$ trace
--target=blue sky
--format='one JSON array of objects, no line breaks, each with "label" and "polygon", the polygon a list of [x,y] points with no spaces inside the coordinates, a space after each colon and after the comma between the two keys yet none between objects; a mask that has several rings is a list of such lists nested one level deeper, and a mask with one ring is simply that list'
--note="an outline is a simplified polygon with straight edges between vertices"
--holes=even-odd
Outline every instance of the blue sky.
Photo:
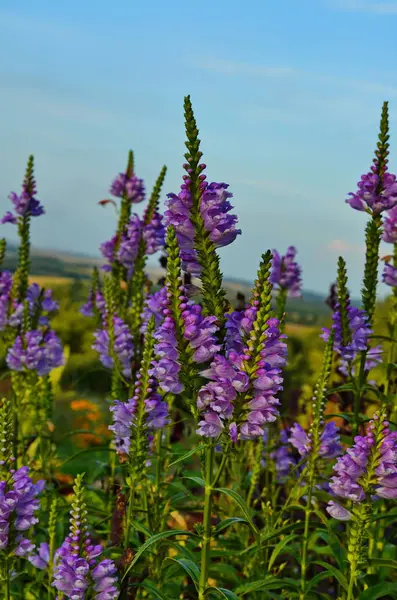
[{"label": "blue sky", "polygon": [[[99,0],[58,2],[39,0],[2,1],[0,10],[0,73],[2,126],[0,196],[1,209],[7,210],[9,190],[19,190],[28,153],[35,153],[39,195],[48,213],[33,224],[33,242],[36,246],[96,253],[100,243],[111,235],[114,227],[113,211],[99,207],[96,202],[106,196],[110,181],[125,165],[128,148],[135,150],[137,173],[150,189],[163,163],[169,167],[163,195],[180,189],[184,148],[183,96],[191,93],[200,131],[209,180],[229,182],[243,234],[234,244],[221,252],[224,275],[251,279],[255,274],[260,254],[270,247],[284,252],[288,244],[296,245],[304,271],[304,288],[325,292],[334,276],[337,257],[342,252],[348,263],[351,291],[358,295],[362,273],[365,215],[346,206],[343,200],[372,162],[382,101],[390,100],[392,171],[397,125],[397,2],[330,0],[246,0],[183,2],[178,0],[141,2]],[[3,233],[11,238],[14,232],[9,224]]]}]

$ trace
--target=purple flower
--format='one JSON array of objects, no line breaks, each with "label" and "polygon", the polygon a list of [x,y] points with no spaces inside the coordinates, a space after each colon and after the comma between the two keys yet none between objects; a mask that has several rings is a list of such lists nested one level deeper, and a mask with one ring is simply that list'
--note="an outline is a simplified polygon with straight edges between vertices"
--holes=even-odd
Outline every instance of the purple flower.
[{"label": "purple flower", "polygon": [[155,322],[155,331],[159,328],[164,318],[164,314],[163,312],[166,307],[167,303],[167,290],[166,286],[164,286],[154,293],[147,296],[142,317],[142,327],[141,331],[144,332],[146,331],[148,323],[151,317],[154,316]]},{"label": "purple flower", "polygon": [[13,277],[11,272],[7,270],[0,272],[0,297],[8,296],[10,294],[13,282]]},{"label": "purple flower", "polygon": [[159,383],[160,387],[166,392],[177,394],[181,393],[184,388],[183,384],[179,380],[180,367],[176,336],[176,326],[173,318],[167,313],[163,322],[154,336],[156,340],[155,349],[156,359],[153,363],[153,367],[150,372],[150,375],[154,376]]},{"label": "purple flower", "polygon": [[[291,449],[289,445],[288,432],[284,428],[280,433],[280,435],[276,449],[269,453],[269,458],[274,461],[277,481],[281,483],[284,482],[289,475],[292,468],[296,466],[296,461],[291,453]],[[268,428],[265,428],[263,437],[264,445],[267,447],[269,435]],[[263,466],[266,466],[266,453],[264,452]]]},{"label": "purple flower", "polygon": [[26,298],[29,304],[29,311],[31,316],[35,315],[36,311],[40,308],[42,313],[47,313],[45,315],[41,314],[39,321],[39,325],[47,326],[49,321],[47,315],[58,310],[59,304],[53,298],[53,293],[51,289],[43,290],[43,293],[38,283],[33,283],[27,290]]},{"label": "purple flower", "polygon": [[[337,303],[336,308],[333,314],[333,323],[332,328],[335,332],[334,344],[334,348],[340,355],[344,361],[351,362],[355,359],[360,352],[367,350],[369,336],[373,333],[369,323],[365,311],[349,305],[347,309],[349,323],[350,341],[346,344],[343,343],[342,328],[339,303]],[[323,328],[321,337],[327,342],[331,332],[329,328]]]},{"label": "purple flower", "polygon": [[103,295],[98,289],[95,294],[95,298],[92,290],[91,289],[89,297],[87,301],[80,309],[81,314],[87,317],[93,316],[94,312],[94,306],[99,313],[104,316],[106,305]]},{"label": "purple flower", "polygon": [[[141,392],[141,380],[139,377],[135,385],[134,396],[125,402],[115,401],[113,406],[110,409],[113,414],[113,424],[108,428],[115,433],[115,441],[116,449],[119,454],[128,454],[130,449],[132,432],[135,425],[134,421]],[[148,384],[149,395],[144,399],[145,413],[145,423],[149,437],[155,431],[164,427],[169,423],[168,416],[168,405],[156,391],[157,383],[150,377]]]},{"label": "purple flower", "polygon": [[382,276],[382,281],[387,285],[393,287],[397,287],[397,268],[393,265],[394,264],[386,263],[384,267],[384,270]]},{"label": "purple flower", "polygon": [[115,575],[117,570],[113,561],[109,559],[105,559],[99,563],[92,571],[92,578],[94,582],[95,600],[116,600],[119,596],[119,592],[116,585],[117,580]]},{"label": "purple flower", "polygon": [[232,351],[238,354],[244,354],[244,348],[243,337],[249,334],[253,326],[253,324],[256,318],[259,302],[254,300],[254,305],[247,304],[243,311],[234,311],[226,315],[226,349],[227,355]]},{"label": "purple flower", "polygon": [[331,500],[331,502],[330,500],[326,509],[329,514],[334,518],[341,521],[347,521],[351,519],[353,515],[352,514],[352,513],[343,507]]},{"label": "purple flower", "polygon": [[25,217],[36,217],[42,215],[45,211],[39,200],[33,197],[36,192],[34,184],[31,190],[28,190],[25,182],[22,187],[22,191],[19,196],[14,192],[10,193],[9,197],[14,207],[15,215],[8,211],[6,212],[1,221],[3,223],[17,223],[17,216]]},{"label": "purple flower", "polygon": [[383,234],[383,240],[388,243],[392,243],[393,244],[397,242],[397,205],[390,210],[388,212],[383,221],[383,225],[384,229]]},{"label": "purple flower", "polygon": [[113,351],[120,362],[122,370],[122,374],[127,378],[131,378],[131,362],[134,348],[132,336],[126,323],[120,318],[114,315],[113,319],[114,329],[114,347],[110,350],[110,340],[107,328],[99,329],[94,333],[95,341],[92,348],[98,352],[103,366],[110,369],[114,368],[114,361],[111,355]]},{"label": "purple flower", "polygon": [[[356,502],[362,502],[366,497],[374,495],[386,498],[397,498],[397,432],[390,433],[387,421],[379,422],[379,416],[375,415],[367,427],[365,436],[355,436],[354,444],[343,456],[339,458],[334,468],[336,475],[331,478],[330,490],[337,496]],[[343,518],[338,516],[338,510],[333,503],[327,509],[330,514],[336,518]],[[375,470],[372,477],[368,473],[368,469]],[[377,427],[378,432],[375,440],[374,431]],[[347,520],[347,515],[341,512],[344,516],[343,520]]]},{"label": "purple flower", "polygon": [[[269,320],[255,375],[250,379],[244,370],[246,361],[250,358],[248,348],[244,348],[243,335],[251,329],[258,309],[254,306],[237,315],[233,313],[228,321],[226,342],[227,358],[216,354],[209,368],[201,374],[212,381],[212,385],[208,384],[200,390],[197,404],[203,420],[199,422],[198,434],[205,436],[217,437],[223,429],[225,420],[234,419],[234,424],[238,429],[241,439],[253,439],[264,434],[264,424],[276,420],[279,402],[275,396],[281,389],[282,380],[281,369],[285,364],[286,346],[278,328],[278,320],[273,318]],[[251,386],[252,391],[246,400],[240,415],[234,415],[234,404],[237,394],[246,394]],[[232,434],[235,438],[235,426]]]},{"label": "purple flower", "polygon": [[113,406],[110,407],[110,410],[113,414],[113,424],[108,428],[115,433],[115,443],[117,452],[123,454],[128,454],[130,446],[131,426],[136,410],[136,400],[132,398],[126,402],[122,402],[118,400],[115,400]]},{"label": "purple flower", "polygon": [[11,477],[9,481],[0,481],[0,550],[8,547],[10,539],[15,540],[16,546],[15,550],[18,556],[24,556],[30,552],[34,547],[30,541],[22,536],[19,532],[26,531],[39,522],[35,514],[39,508],[39,501],[37,498],[44,488],[45,482],[41,480],[34,484],[29,475],[29,467],[22,467],[16,471],[10,470]]},{"label": "purple flower", "polygon": [[220,349],[220,345],[216,343],[216,339],[213,334],[218,330],[217,321],[216,317],[212,316],[202,317],[202,307],[187,300],[187,296],[180,296],[180,300],[182,301],[181,308],[183,308],[182,317],[184,323],[183,332],[184,337],[188,340],[191,348],[194,349],[193,360],[197,363],[208,362]]},{"label": "purple flower", "polygon": [[286,344],[282,340],[286,337],[280,334],[279,325],[279,321],[275,318],[270,318],[268,321],[262,349],[260,353],[261,359],[258,363],[254,378],[252,383],[254,396],[247,404],[248,413],[240,429],[241,439],[253,439],[264,434],[263,426],[265,423],[275,421],[278,415],[279,400],[275,397],[282,388],[283,378],[281,369],[285,365],[287,350]]},{"label": "purple flower", "polygon": [[122,236],[117,257],[119,261],[128,271],[128,278],[132,277],[133,270],[139,247],[139,244],[142,233],[142,224],[138,215],[133,214],[126,229]]},{"label": "purple flower", "polygon": [[169,423],[168,414],[168,406],[160,394],[152,392],[149,397],[145,399],[146,423],[147,426],[150,431],[155,431],[163,428]]},{"label": "purple flower", "polygon": [[379,214],[384,211],[392,209],[397,203],[397,187],[396,176],[387,172],[380,178],[377,172],[377,166],[375,163],[371,168],[370,172],[361,176],[361,180],[358,183],[358,189],[356,193],[349,193],[350,198],[345,201],[353,208],[360,211],[367,211],[373,214]]},{"label": "purple flower", "polygon": [[63,351],[61,341],[52,330],[43,331],[37,330],[32,330],[23,335],[18,335],[12,347],[8,351],[6,360],[9,368],[16,371],[23,371],[24,369],[37,372],[40,377],[48,374],[55,368],[62,365],[64,361]]},{"label": "purple flower", "polygon": [[69,534],[61,546],[55,553],[54,559],[53,586],[67,598],[74,600],[84,599],[86,590],[94,587],[94,598],[102,600],[117,600],[119,593],[117,589],[116,569],[113,561],[108,559],[98,562],[98,558],[103,552],[102,546],[92,544],[87,531],[86,508],[82,495],[82,488],[76,487],[72,505]]},{"label": "purple flower", "polygon": [[10,223],[12,224],[16,224],[17,222],[17,218],[14,214],[9,211],[7,211],[1,219],[0,222],[2,224]]},{"label": "purple flower", "polygon": [[[320,436],[320,443],[319,456],[328,459],[332,459],[340,455],[342,448],[339,436],[339,429],[333,421],[326,422],[326,424]],[[289,441],[298,451],[302,457],[306,457],[311,449],[311,441],[310,434],[309,436],[297,422],[291,427],[291,431]]]},{"label": "purple flower", "polygon": [[302,269],[295,260],[295,258],[297,251],[295,247],[291,246],[288,248],[285,256],[281,256],[276,250],[273,250],[272,273],[271,271],[270,281],[274,287],[277,287],[288,291],[288,295],[292,297],[299,297],[301,294],[301,275]]},{"label": "purple flower", "polygon": [[[202,194],[200,204],[200,211],[204,226],[212,242],[218,247],[226,246],[233,242],[242,230],[236,229],[237,217],[228,213],[233,208],[228,199],[233,195],[227,191],[228,185],[224,183],[208,183],[204,181],[205,176],[201,175],[201,186]],[[181,187],[181,191],[178,195],[174,194],[168,194],[166,217],[166,225],[174,225],[180,249],[183,269],[193,275],[198,275],[201,270],[194,245],[195,232],[190,217],[191,209],[193,204],[189,187],[190,182],[187,175]]]},{"label": "purple flower", "polygon": [[115,259],[115,253],[117,242],[117,233],[109,240],[104,242],[100,246],[100,250],[103,256],[107,262],[102,268],[107,271],[109,270]]},{"label": "purple flower", "polygon": [[50,558],[50,552],[49,545],[45,542],[40,544],[37,554],[31,554],[27,557],[30,563],[37,568],[41,570],[46,569],[48,566]]},{"label": "purple flower", "polygon": [[143,237],[145,241],[146,247],[146,254],[150,255],[154,254],[163,248],[165,243],[165,228],[163,222],[163,216],[156,212],[155,212],[152,217],[149,223],[143,226]]},{"label": "purple flower", "polygon": [[127,198],[130,202],[135,204],[143,201],[145,197],[145,192],[143,180],[133,175],[129,177],[124,173],[120,173],[113,181],[110,188],[110,193],[116,197],[121,197],[125,194]]}]

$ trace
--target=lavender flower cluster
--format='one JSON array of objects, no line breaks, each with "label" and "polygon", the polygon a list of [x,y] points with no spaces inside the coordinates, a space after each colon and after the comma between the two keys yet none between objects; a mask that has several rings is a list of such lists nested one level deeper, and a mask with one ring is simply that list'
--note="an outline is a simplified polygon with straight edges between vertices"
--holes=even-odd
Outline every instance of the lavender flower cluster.
[{"label": "lavender flower cluster", "polygon": [[[201,177],[200,189],[201,187],[200,213],[206,231],[217,248],[226,246],[232,243],[241,232],[240,228],[236,230],[237,219],[235,215],[229,214],[232,207],[228,199],[232,197],[231,193],[227,191],[228,184],[222,183],[214,183],[207,184],[204,173]],[[191,213],[193,202],[190,186],[191,182],[188,176],[184,176],[184,182],[181,187],[181,191],[178,195],[174,194],[168,194],[166,217],[166,225],[171,225],[175,227],[178,241],[181,252],[182,268],[193,275],[199,275],[201,270],[198,260],[194,242],[195,231],[191,218]],[[207,167],[203,163],[200,167],[202,171]],[[184,165],[189,171],[190,166]]]},{"label": "lavender flower cluster", "polygon": [[[14,550],[17,556],[26,556],[34,547],[33,543],[21,532],[26,532],[34,525],[39,522],[36,514],[39,508],[39,501],[37,497],[44,488],[45,482],[41,480],[34,484],[29,475],[29,467],[22,467],[17,470],[11,470],[9,480],[0,481],[0,551],[5,549]],[[10,548],[10,544],[14,544],[14,548]]]},{"label": "lavender flower cluster", "polygon": [[[379,497],[390,499],[397,499],[397,432],[390,432],[388,421],[382,421],[380,435],[373,434],[380,416],[376,414],[367,427],[366,434],[362,436],[356,436],[352,447],[347,449],[346,453],[339,458],[334,468],[335,475],[331,479],[330,490],[339,498],[352,501],[354,505],[363,501],[370,496],[374,494]],[[353,517],[352,512],[332,500],[328,503],[327,511],[335,518],[339,520],[349,520]],[[370,463],[370,457],[375,459]],[[367,470],[374,469],[373,473]]]}]

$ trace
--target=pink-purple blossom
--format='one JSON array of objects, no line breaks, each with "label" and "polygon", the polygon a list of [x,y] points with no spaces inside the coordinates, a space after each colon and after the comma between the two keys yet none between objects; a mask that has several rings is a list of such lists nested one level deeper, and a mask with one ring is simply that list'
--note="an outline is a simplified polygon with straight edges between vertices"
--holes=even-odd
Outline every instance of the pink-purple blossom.
[{"label": "pink-purple blossom", "polygon": [[380,177],[377,173],[378,167],[376,163],[371,166],[371,171],[361,176],[361,180],[357,183],[358,189],[355,193],[349,193],[350,198],[345,201],[353,208],[360,211],[367,211],[373,214],[380,214],[381,212],[391,210],[397,203],[397,186],[396,175],[386,172]]},{"label": "pink-purple blossom", "polygon": [[[242,231],[236,228],[237,220],[236,215],[230,214],[230,210],[233,208],[228,199],[233,195],[227,191],[228,185],[224,183],[206,183],[204,175],[201,175],[201,188],[200,213],[203,220],[205,229],[209,235],[210,239],[218,248],[231,244]],[[193,275],[199,275],[201,268],[199,264],[194,243],[195,231],[191,219],[191,211],[193,204],[189,186],[191,181],[185,176],[179,195],[173,194],[168,194],[166,217],[166,225],[174,225],[181,253],[182,268]]]},{"label": "pink-purple blossom", "polygon": [[272,270],[271,272],[270,281],[276,289],[282,289],[287,291],[289,296],[294,297],[299,297],[301,294],[301,275],[302,269],[295,259],[297,251],[295,247],[289,246],[286,253],[283,257],[275,250],[273,250]]}]

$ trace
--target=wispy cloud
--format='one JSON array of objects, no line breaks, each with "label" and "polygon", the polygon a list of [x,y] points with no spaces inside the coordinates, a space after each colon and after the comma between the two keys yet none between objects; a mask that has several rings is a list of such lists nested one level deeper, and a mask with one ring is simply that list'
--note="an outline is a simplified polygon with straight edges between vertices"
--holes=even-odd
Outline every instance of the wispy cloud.
[{"label": "wispy cloud", "polygon": [[225,59],[205,58],[193,62],[196,67],[204,70],[208,70],[230,75],[236,75],[260,77],[279,77],[290,76],[298,73],[294,68],[282,66],[269,66],[257,65],[245,62],[238,62]]},{"label": "wispy cloud", "polygon": [[329,0],[328,5],[332,8],[338,9],[343,11],[368,13],[382,15],[397,15],[397,1],[393,0],[388,2],[379,2],[371,0]]},{"label": "wispy cloud", "polygon": [[40,37],[53,38],[57,41],[65,42],[63,41],[71,42],[79,38],[86,39],[87,32],[77,28],[75,23],[68,24],[63,22],[45,19],[41,17],[5,10],[0,10],[0,18],[2,27],[9,31],[14,31],[19,34],[30,34],[34,31],[36,37]]},{"label": "wispy cloud", "polygon": [[333,239],[326,245],[326,249],[331,252],[337,254],[346,254],[344,253],[363,255],[365,252],[365,244],[355,244],[342,239]]},{"label": "wispy cloud", "polygon": [[[290,79],[327,83],[333,86],[338,86],[366,93],[381,93],[389,96],[397,96],[397,87],[396,87],[373,81],[359,80],[352,77],[313,72],[289,66],[279,65],[263,65],[224,59],[210,58],[205,58],[201,59],[192,59],[191,65],[199,69],[211,71],[230,76],[245,77]],[[394,8],[397,15],[397,3]]]}]

